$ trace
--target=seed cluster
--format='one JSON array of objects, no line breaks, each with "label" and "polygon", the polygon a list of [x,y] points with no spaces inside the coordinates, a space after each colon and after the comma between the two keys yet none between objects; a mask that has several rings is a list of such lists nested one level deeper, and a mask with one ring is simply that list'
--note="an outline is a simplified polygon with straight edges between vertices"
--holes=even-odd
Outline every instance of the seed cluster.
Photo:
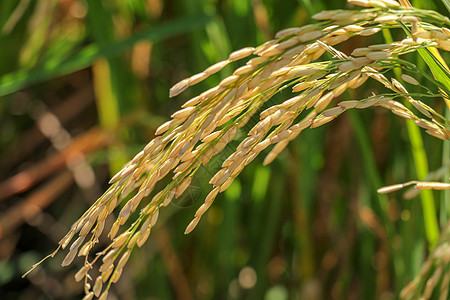
[{"label": "seed cluster", "polygon": [[[71,244],[62,265],[69,265],[77,255],[85,257],[85,265],[74,275],[77,281],[84,280],[87,300],[95,296],[105,300],[111,285],[118,281],[133,249],[144,244],[157,220],[160,208],[166,206],[175,198],[180,197],[189,186],[194,175],[200,166],[208,163],[213,156],[221,152],[245,126],[252,116],[259,113],[259,121],[249,130],[234,152],[223,162],[222,167],[210,180],[212,189],[186,229],[186,235],[194,229],[219,193],[227,189],[244,168],[268,147],[272,147],[264,160],[265,165],[271,163],[288,144],[307,128],[314,128],[326,124],[348,109],[362,109],[374,106],[383,107],[404,118],[412,119],[429,134],[441,139],[450,139],[449,122],[424,103],[414,98],[398,80],[386,78],[386,72],[399,67],[404,73],[401,78],[407,84],[421,86],[414,76],[417,71],[414,65],[397,59],[400,55],[430,46],[450,50],[449,30],[432,24],[449,25],[448,19],[433,12],[403,8],[394,0],[349,0],[353,4],[372,8],[363,10],[346,10],[324,11],[314,16],[320,23],[282,30],[271,40],[256,48],[248,47],[231,53],[227,60],[217,63],[203,71],[179,82],[170,89],[170,97],[174,97],[219,71],[232,62],[251,57],[248,61],[216,86],[189,100],[163,124],[156,131],[156,137],[110,180],[111,186],[73,226],[59,244],[63,250]],[[366,37],[377,33],[384,28],[400,27],[399,23],[412,32],[412,37],[389,44],[383,44],[354,49],[350,56],[332,47],[356,36]],[[341,101],[331,106],[347,89],[357,89],[370,78],[387,87],[389,92],[360,100]],[[105,220],[120,204],[124,204],[109,232],[111,244],[89,261],[89,254],[105,228]],[[275,94],[288,88],[296,95],[281,103],[260,111],[263,105]],[[397,100],[406,98],[423,117],[418,116]],[[164,178],[171,176],[171,181],[161,190],[155,192],[155,185]],[[94,281],[89,274],[98,261],[100,274]],[[444,90],[433,92],[427,90],[425,95],[447,97]],[[119,232],[131,215],[136,218],[130,227]],[[318,60],[327,53],[333,57],[327,60]],[[71,243],[76,233],[78,238]]]}]

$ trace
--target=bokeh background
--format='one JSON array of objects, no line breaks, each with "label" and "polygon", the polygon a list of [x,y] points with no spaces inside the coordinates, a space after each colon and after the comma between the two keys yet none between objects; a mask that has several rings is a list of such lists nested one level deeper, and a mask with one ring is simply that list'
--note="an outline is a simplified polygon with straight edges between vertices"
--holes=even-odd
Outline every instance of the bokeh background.
[{"label": "bokeh background", "polygon": [[[153,138],[154,130],[188,99],[217,84],[239,64],[235,64],[174,99],[168,99],[169,88],[177,82],[227,57],[230,52],[248,46],[256,46],[272,38],[277,30],[311,23],[311,15],[322,10],[349,7],[343,0],[37,0],[1,0],[0,5],[0,299],[82,299],[83,283],[76,283],[73,276],[83,262],[78,258],[70,267],[62,268],[63,251],[45,262],[25,279],[20,278],[33,264],[52,251],[73,223],[107,188],[107,180]],[[404,120],[383,109],[376,109],[346,113],[326,126],[305,131],[270,166],[262,167],[262,157],[254,160],[226,192],[220,195],[193,233],[185,237],[184,229],[210,189],[207,183],[225,157],[233,152],[232,145],[199,172],[185,196],[160,212],[161,216],[146,245],[134,252],[119,282],[113,286],[109,299],[396,299],[400,289],[418,273],[428,250],[419,196],[405,201],[402,191],[388,196],[376,194],[378,187],[418,178],[413,158],[414,151],[425,151],[429,171],[436,170],[443,165],[443,142],[422,133],[424,144],[412,149]],[[441,208],[439,218],[442,226],[449,215],[442,205],[449,194],[429,192],[427,196]],[[412,1],[414,6],[447,12],[440,1]],[[349,54],[353,48],[365,46],[369,41],[355,39],[338,48]],[[357,91],[358,99],[377,91],[377,86],[366,85]],[[444,109],[442,99],[426,99],[427,103],[441,113]],[[368,40],[372,43],[384,43],[381,35]],[[286,99],[281,92],[270,103]],[[356,96],[345,94],[341,98],[346,100]],[[418,58],[411,55],[410,60],[416,64]]]}]

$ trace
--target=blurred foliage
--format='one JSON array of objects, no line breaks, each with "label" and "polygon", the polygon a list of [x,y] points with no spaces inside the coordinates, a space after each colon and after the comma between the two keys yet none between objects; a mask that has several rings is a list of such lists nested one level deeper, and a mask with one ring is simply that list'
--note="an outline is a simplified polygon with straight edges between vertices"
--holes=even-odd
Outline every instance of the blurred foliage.
[{"label": "blurred foliage", "polygon": [[[216,84],[231,71],[226,69],[172,101],[167,98],[171,85],[226,57],[232,50],[262,44],[280,29],[307,24],[312,14],[324,9],[346,8],[345,0],[208,0],[115,0],[111,1],[89,0],[1,0],[0,5],[0,289],[1,299],[80,299],[83,285],[72,280],[77,266],[61,269],[62,253],[47,262],[25,279],[19,278],[33,263],[50,252],[75,220],[105,190],[109,176],[117,170],[152,138],[154,130],[187,99]],[[119,283],[113,287],[111,298],[128,299],[396,299],[402,287],[418,273],[428,251],[421,205],[417,197],[405,201],[400,191],[388,197],[378,195],[375,190],[382,186],[418,178],[405,121],[381,109],[346,113],[325,127],[305,131],[270,167],[262,167],[262,159],[256,159],[216,202],[197,229],[187,237],[182,232],[210,189],[206,183],[219,166],[213,162],[203,168],[185,197],[162,212],[161,220],[144,249],[135,251]],[[441,141],[420,132],[429,170],[437,170],[448,157]],[[440,225],[447,223],[449,194],[432,192],[431,198],[440,209]],[[446,11],[440,1],[411,1],[417,7]],[[446,109],[442,100],[429,99],[427,103],[441,113]],[[339,49],[347,53],[361,45],[356,41]],[[418,57],[410,56],[411,61],[425,67]],[[359,96],[370,95],[371,89],[368,85]],[[343,94],[350,100],[354,95]]]}]

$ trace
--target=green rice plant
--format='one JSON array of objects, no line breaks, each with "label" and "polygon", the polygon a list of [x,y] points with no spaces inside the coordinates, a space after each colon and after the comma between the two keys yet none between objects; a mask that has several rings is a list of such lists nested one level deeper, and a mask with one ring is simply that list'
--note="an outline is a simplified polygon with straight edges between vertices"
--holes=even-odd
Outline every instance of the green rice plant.
[{"label": "green rice plant", "polygon": [[[449,117],[426,103],[429,98],[440,98],[449,108],[450,74],[431,48],[450,51],[450,20],[434,11],[401,6],[395,0],[348,0],[364,9],[323,11],[313,16],[318,22],[301,27],[289,28],[278,32],[273,39],[257,47],[247,47],[233,52],[224,60],[174,85],[170,90],[170,97],[175,97],[236,61],[248,60],[216,86],[189,100],[163,124],[156,131],[156,137],[111,179],[109,188],[81,217],[59,243],[59,248],[49,256],[53,256],[61,249],[70,248],[61,265],[68,266],[78,256],[84,257],[84,266],[74,275],[77,281],[83,280],[87,300],[95,296],[105,300],[112,284],[118,281],[133,250],[143,247],[158,219],[159,211],[185,192],[200,168],[235,141],[240,142],[233,153],[221,162],[221,168],[210,180],[211,190],[184,231],[187,235],[197,226],[219,193],[225,192],[243,170],[261,153],[265,154],[264,165],[272,163],[286,146],[305,130],[319,127],[332,121],[348,110],[353,111],[377,107],[383,108],[423,129],[428,134],[447,143],[450,138]],[[432,275],[432,280],[424,291],[415,288],[423,283],[429,268],[402,295],[430,295],[442,274],[446,282],[442,264],[448,263],[438,251],[445,242],[441,242],[432,256],[439,272]],[[336,48],[355,39],[364,39],[388,30],[399,32],[400,39],[383,44],[370,44],[366,47],[353,49],[350,54]],[[435,208],[429,203],[423,202],[430,246],[433,247],[439,234]],[[422,56],[434,73],[430,74],[403,57],[416,51]],[[111,243],[92,258],[91,253],[103,230],[107,230]],[[366,85],[368,80],[379,84],[381,92],[360,99],[356,96]],[[449,189],[449,184],[413,181],[417,188]],[[105,219],[120,207],[118,215],[111,228],[105,228]],[[271,102],[277,94],[290,95],[281,103]],[[383,188],[379,192],[388,192],[407,186],[406,184]],[[345,93],[355,96],[351,100],[335,101]],[[93,280],[90,275],[95,268],[100,274]],[[386,215],[385,202],[379,212]],[[445,287],[440,290],[442,296],[447,294]],[[417,81],[419,76],[428,84]],[[392,235],[392,228],[388,228],[388,234]]]}]

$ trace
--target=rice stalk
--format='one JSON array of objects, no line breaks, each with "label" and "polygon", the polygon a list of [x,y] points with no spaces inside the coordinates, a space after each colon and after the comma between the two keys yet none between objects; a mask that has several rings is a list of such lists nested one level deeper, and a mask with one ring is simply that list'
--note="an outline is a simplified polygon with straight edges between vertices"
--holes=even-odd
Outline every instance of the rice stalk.
[{"label": "rice stalk", "polygon": [[[272,163],[288,144],[307,128],[315,128],[330,122],[349,109],[384,108],[405,119],[411,119],[430,135],[443,140],[450,139],[449,121],[420,99],[435,97],[445,98],[450,91],[429,75],[419,73],[437,87],[435,91],[429,90],[414,78],[419,72],[415,65],[399,58],[405,54],[429,47],[436,47],[445,51],[450,51],[450,30],[442,26],[449,26],[450,21],[436,12],[402,7],[394,0],[348,0],[352,3],[368,9],[324,11],[312,16],[320,22],[301,27],[284,29],[278,32],[273,39],[256,48],[248,47],[232,52],[227,60],[217,63],[203,71],[179,82],[170,89],[169,97],[174,97],[219,71],[232,62],[248,58],[246,63],[214,87],[188,101],[163,124],[156,131],[156,137],[110,180],[110,187],[75,223],[59,243],[58,249],[70,248],[61,265],[68,266],[77,256],[84,256],[85,264],[74,276],[77,281],[84,280],[86,299],[106,299],[111,285],[118,281],[133,250],[142,246],[147,240],[158,218],[159,210],[184,193],[201,165],[205,165],[235,139],[239,131],[246,135],[231,155],[223,161],[222,168],[210,179],[212,189],[185,230],[185,235],[194,230],[219,193],[225,191],[248,164],[267,148],[271,148],[264,160],[264,165]],[[413,36],[387,44],[371,45],[365,48],[357,48],[347,55],[333,47],[355,37],[365,38],[378,33],[385,28],[401,28],[400,22],[411,29]],[[383,85],[386,91],[366,98],[340,101],[342,94],[349,89],[358,89],[370,79]],[[412,94],[398,81],[387,74],[395,68],[401,69],[403,80],[408,84],[421,87],[424,92]],[[295,96],[261,111],[264,104],[276,94],[289,88]],[[90,260],[91,252],[103,230],[107,230],[111,243]],[[112,228],[105,228],[105,219],[115,211],[123,203]],[[245,126],[254,114],[259,114],[259,120],[251,129]],[[155,190],[156,184],[166,178],[172,178],[162,190]],[[414,106],[415,112],[400,104],[399,99],[406,99]],[[101,273],[94,283],[89,274],[93,268]],[[134,221],[127,229],[122,227],[130,218]],[[426,183],[414,182],[416,188],[425,187]],[[435,280],[428,289],[436,287]],[[78,239],[71,243],[76,234]],[[381,191],[391,191],[392,187]]]}]

